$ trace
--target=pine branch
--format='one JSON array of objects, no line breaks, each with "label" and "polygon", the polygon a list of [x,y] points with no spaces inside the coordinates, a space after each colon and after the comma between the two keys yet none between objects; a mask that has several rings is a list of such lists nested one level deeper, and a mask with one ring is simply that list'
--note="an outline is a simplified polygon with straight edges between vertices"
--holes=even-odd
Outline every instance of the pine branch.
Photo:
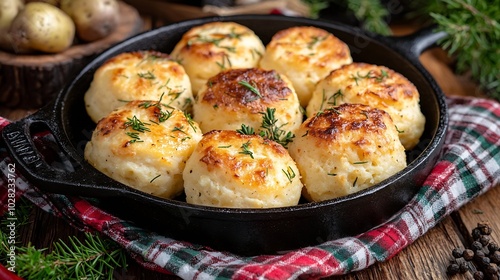
[{"label": "pine branch", "polygon": [[483,89],[493,97],[500,100],[500,69],[499,65],[500,57],[500,24],[496,19],[500,18],[500,0],[490,1],[482,0],[444,0],[440,5],[436,5],[431,8],[438,9],[429,13],[438,25],[438,29],[446,32],[450,35],[439,43],[450,55],[454,55],[456,62],[456,69],[458,73],[462,73],[470,71],[472,78],[477,81]]},{"label": "pine branch", "polygon": [[61,241],[54,243],[54,249],[51,253],[43,254],[47,249],[37,249],[29,243],[26,247],[17,247],[16,267],[18,275],[24,278],[33,279],[112,279],[114,269],[118,267],[126,267],[126,256],[124,250],[108,239],[103,239],[97,235],[86,233],[85,238],[83,242],[75,237],[69,237],[69,245]]}]

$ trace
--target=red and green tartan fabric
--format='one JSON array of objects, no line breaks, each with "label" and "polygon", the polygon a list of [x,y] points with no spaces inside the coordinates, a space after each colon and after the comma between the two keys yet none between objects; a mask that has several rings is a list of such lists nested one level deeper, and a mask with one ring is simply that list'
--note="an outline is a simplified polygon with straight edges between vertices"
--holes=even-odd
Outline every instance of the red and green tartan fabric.
[{"label": "red and green tartan fabric", "polygon": [[[441,157],[418,193],[404,208],[385,223],[357,236],[328,241],[316,246],[302,248],[280,255],[266,255],[250,257],[243,257],[226,252],[218,252],[204,246],[176,240],[147,231],[97,208],[82,198],[42,193],[19,174],[16,181],[17,195],[22,195],[41,208],[67,220],[71,225],[82,230],[91,231],[95,230],[109,237],[125,248],[132,256],[146,268],[166,273],[171,273],[185,279],[252,279],[258,277],[262,279],[278,279],[317,278],[348,273],[366,268],[374,263],[388,260],[425,233],[442,219],[468,202],[500,183],[500,104],[492,100],[476,98],[448,97],[450,123]],[[0,168],[3,172],[0,182],[0,208],[4,212],[7,207],[7,168],[10,161],[4,147],[0,147]],[[9,121],[0,118],[0,129],[7,125]]]}]

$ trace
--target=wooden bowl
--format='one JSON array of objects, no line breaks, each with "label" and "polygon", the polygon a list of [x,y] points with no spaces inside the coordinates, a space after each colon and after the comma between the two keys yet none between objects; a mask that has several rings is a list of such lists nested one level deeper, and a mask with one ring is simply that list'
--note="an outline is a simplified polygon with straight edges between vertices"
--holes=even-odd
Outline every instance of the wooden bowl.
[{"label": "wooden bowl", "polygon": [[86,65],[99,54],[113,45],[126,39],[142,31],[142,21],[140,16],[135,8],[122,2],[119,2],[119,24],[112,34],[102,39],[93,42],[82,44],[76,44],[63,52],[55,54],[35,54],[23,55],[0,51],[0,106],[15,108],[32,109],[41,107],[51,101],[62,88]]}]

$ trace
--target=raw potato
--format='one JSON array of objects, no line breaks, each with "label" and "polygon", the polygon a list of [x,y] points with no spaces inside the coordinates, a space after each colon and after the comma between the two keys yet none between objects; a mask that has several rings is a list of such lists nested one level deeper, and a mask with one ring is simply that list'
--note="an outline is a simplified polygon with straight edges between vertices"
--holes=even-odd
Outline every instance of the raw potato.
[{"label": "raw potato", "polygon": [[70,17],[58,8],[49,4],[41,2],[33,2],[25,5],[24,9],[20,11],[13,21],[10,28],[9,32],[12,38],[13,46],[14,51],[21,53],[40,51],[50,53],[57,53],[63,51],[72,45],[75,33],[75,27],[73,22]]},{"label": "raw potato", "polygon": [[61,9],[71,17],[75,24],[77,37],[84,41],[91,42],[106,37],[116,28],[118,21],[119,6],[117,0],[61,0]]},{"label": "raw potato", "polygon": [[24,4],[22,0],[1,0],[0,3],[0,48],[7,50],[12,50],[12,44],[10,35],[8,32],[12,22],[20,10],[24,9]]}]

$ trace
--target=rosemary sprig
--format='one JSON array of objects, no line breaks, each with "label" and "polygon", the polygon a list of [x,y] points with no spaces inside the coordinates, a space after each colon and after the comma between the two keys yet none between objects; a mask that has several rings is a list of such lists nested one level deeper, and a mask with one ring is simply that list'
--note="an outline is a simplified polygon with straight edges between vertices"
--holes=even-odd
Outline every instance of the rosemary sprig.
[{"label": "rosemary sprig", "polygon": [[241,145],[242,151],[238,153],[242,154],[247,155],[248,155],[253,159],[254,159],[253,152],[249,149],[250,143],[250,141],[247,142]]},{"label": "rosemary sprig", "polygon": [[137,74],[140,78],[148,79],[153,80],[151,79],[156,79],[156,77],[153,72],[149,71],[145,72],[141,72]]},{"label": "rosemary sprig", "polygon": [[287,170],[282,169],[283,172],[289,181],[291,184],[293,180],[296,176],[296,173],[294,171],[289,165],[287,168]]},{"label": "rosemary sprig", "polygon": [[241,134],[247,135],[251,135],[255,134],[255,132],[253,128],[247,125],[243,124],[242,124],[240,129],[238,129],[235,131]]},{"label": "rosemary sprig", "polygon": [[251,85],[248,81],[242,80],[237,83],[243,86],[248,89],[255,94],[260,98],[262,98],[262,96],[260,92],[257,87],[256,83],[253,80]]},{"label": "rosemary sprig", "polygon": [[69,244],[62,241],[55,242],[53,251],[49,253],[45,253],[47,249],[37,249],[29,243],[26,247],[18,247],[16,259],[16,271],[19,276],[28,279],[113,279],[113,273],[114,269],[119,267],[126,268],[126,255],[124,250],[111,241],[90,233],[86,233],[84,241],[80,241],[77,237],[69,237]]},{"label": "rosemary sprig", "polygon": [[274,141],[280,144],[286,148],[289,143],[292,142],[295,136],[292,132],[283,130],[280,128],[284,125],[277,126],[277,120],[274,115],[276,110],[275,108],[270,108],[266,108],[266,112],[262,112],[263,118],[261,126],[262,130],[259,134],[263,137]]}]

